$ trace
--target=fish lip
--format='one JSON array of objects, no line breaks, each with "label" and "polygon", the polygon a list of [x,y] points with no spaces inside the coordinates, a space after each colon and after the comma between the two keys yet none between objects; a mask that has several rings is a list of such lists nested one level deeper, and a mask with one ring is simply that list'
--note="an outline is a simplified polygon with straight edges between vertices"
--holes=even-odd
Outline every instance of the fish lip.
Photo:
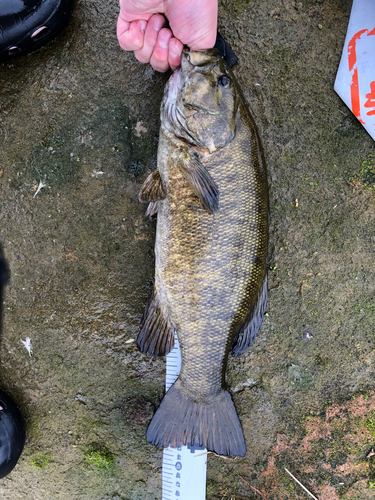
[{"label": "fish lip", "polygon": [[190,53],[190,49],[188,47],[184,46],[184,47],[181,54],[181,58],[182,60],[186,59],[189,63],[190,61],[190,56],[189,58]]},{"label": "fish lip", "polygon": [[191,57],[191,50],[188,48],[184,47],[181,56],[181,64],[180,68],[181,68],[183,72],[189,71],[193,69],[195,67],[191,60],[190,55]]},{"label": "fish lip", "polygon": [[220,56],[220,52],[216,48],[197,50],[192,50],[184,46],[181,56],[181,68],[192,66],[193,67],[203,67],[211,63],[214,57]]},{"label": "fish lip", "polygon": [[172,102],[176,102],[179,90],[180,90],[180,80],[181,68],[177,68],[174,72],[169,81],[167,96],[168,101]]}]

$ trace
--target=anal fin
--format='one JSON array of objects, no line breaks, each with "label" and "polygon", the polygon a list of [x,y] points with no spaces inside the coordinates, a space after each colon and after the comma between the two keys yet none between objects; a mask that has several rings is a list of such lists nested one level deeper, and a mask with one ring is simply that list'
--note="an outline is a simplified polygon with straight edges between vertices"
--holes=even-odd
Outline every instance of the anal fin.
[{"label": "anal fin", "polygon": [[147,210],[145,214],[146,217],[151,217],[157,213],[158,211],[158,201],[153,201],[155,202],[150,202],[148,206]]},{"label": "anal fin", "polygon": [[137,346],[142,353],[147,353],[157,357],[161,357],[167,355],[172,349],[174,345],[174,329],[169,319],[161,308],[156,294],[154,289],[151,293],[142,318],[141,320],[140,329],[137,339]]}]

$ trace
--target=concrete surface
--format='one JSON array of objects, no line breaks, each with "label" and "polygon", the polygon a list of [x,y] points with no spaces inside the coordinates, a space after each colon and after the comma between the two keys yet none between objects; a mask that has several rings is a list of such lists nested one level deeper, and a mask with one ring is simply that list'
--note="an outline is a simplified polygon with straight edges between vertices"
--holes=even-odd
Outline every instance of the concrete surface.
[{"label": "concrete surface", "polygon": [[[132,340],[136,337],[139,321],[152,283],[155,222],[144,217],[145,207],[137,201],[139,186],[155,166],[160,102],[167,75],[158,74],[119,49],[115,33],[117,1],[78,0],[70,26],[56,41],[34,54],[0,66],[0,241],[12,275],[4,296],[0,385],[19,403],[28,425],[25,450],[14,471],[0,482],[0,499],[144,500],[161,499],[161,451],[145,441],[146,427],[163,396],[165,363],[140,354]],[[285,466],[320,500],[375,498],[375,405],[374,384],[375,276],[374,265],[375,237],[375,144],[332,89],[351,8],[350,0],[250,0],[221,0],[219,8],[219,28],[241,60],[235,71],[258,125],[268,163],[271,211],[269,310],[257,340],[245,355],[229,363],[228,376],[249,450],[245,459],[225,459],[208,454],[207,499],[260,499],[275,500],[308,498],[306,493],[285,473]],[[31,357],[21,341],[31,338]],[[34,197],[40,181],[45,184]]]}]

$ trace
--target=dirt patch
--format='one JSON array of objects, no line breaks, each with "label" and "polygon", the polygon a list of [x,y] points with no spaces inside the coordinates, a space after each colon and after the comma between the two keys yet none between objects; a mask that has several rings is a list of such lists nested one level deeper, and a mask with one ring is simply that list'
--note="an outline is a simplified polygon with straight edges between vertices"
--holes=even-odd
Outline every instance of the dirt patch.
[{"label": "dirt patch", "polygon": [[359,395],[341,405],[335,404],[327,408],[322,416],[308,416],[304,418],[301,427],[294,436],[289,437],[284,434],[277,434],[276,443],[271,450],[266,471],[261,474],[265,481],[263,487],[270,498],[288,499],[292,493],[297,498],[306,498],[305,494],[296,483],[291,480],[285,472],[285,466],[316,496],[325,500],[338,500],[342,498],[354,499],[359,485],[367,490],[368,496],[374,495],[375,485],[375,449],[375,392],[364,395]]}]

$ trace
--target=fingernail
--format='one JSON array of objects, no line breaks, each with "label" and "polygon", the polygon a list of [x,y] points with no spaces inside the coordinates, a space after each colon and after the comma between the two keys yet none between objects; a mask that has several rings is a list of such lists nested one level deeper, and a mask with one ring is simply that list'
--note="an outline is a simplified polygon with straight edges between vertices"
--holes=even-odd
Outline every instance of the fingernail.
[{"label": "fingernail", "polygon": [[180,51],[179,51],[176,43],[171,43],[169,48],[172,55],[177,57],[181,55]]},{"label": "fingernail", "polygon": [[156,17],[153,21],[153,27],[155,30],[156,31],[160,31],[164,24],[164,19],[160,18],[161,17]]},{"label": "fingernail", "polygon": [[163,48],[168,48],[169,42],[170,37],[168,32],[164,31],[162,32],[160,32],[158,39],[159,45]]},{"label": "fingernail", "polygon": [[147,25],[147,21],[142,20],[140,23],[140,27],[142,32],[144,33],[146,29]]}]

